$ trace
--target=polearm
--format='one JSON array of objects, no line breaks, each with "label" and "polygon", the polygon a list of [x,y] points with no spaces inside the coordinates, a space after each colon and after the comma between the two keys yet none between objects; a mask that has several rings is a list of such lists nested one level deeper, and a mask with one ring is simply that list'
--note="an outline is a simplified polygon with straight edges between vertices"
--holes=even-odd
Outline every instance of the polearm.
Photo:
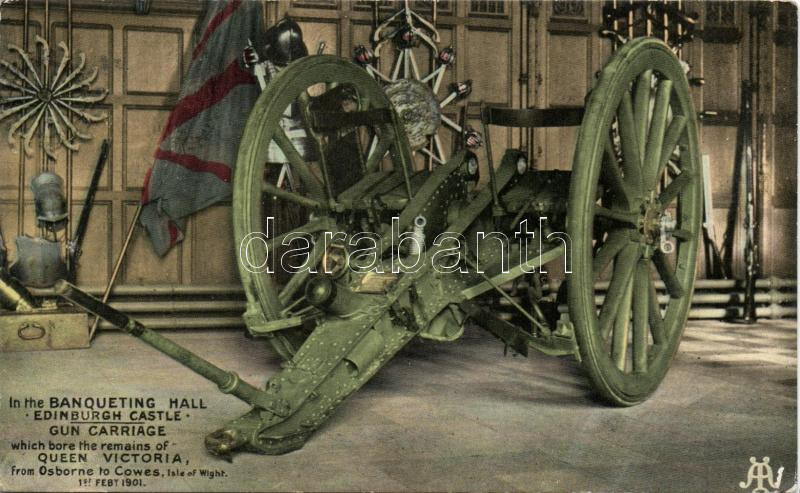
[{"label": "polearm", "polygon": [[713,214],[713,201],[711,171],[710,159],[708,155],[702,155],[702,166],[704,193],[704,217],[702,225],[707,272],[706,273],[707,277],[716,278],[728,278],[724,263],[719,249],[716,244],[716,238]]},{"label": "polearm", "polygon": [[75,272],[77,265],[77,261],[82,252],[82,244],[87,228],[96,193],[108,154],[109,144],[107,139],[102,141],[100,152],[91,180],[78,223],[70,241],[67,246],[67,269],[72,279],[75,279]]},{"label": "polearm", "polygon": [[748,81],[744,81],[743,88],[744,113],[742,119],[744,147],[741,158],[745,173],[745,204],[744,216],[745,238],[744,252],[745,268],[745,275],[743,321],[747,323],[754,323],[756,319],[755,287],[758,265],[758,247],[755,235],[756,226],[755,221],[756,193],[752,139],[752,84]]},{"label": "polearm", "polygon": [[[126,237],[116,261],[110,278],[105,289],[102,299],[103,303],[107,302],[123,262],[132,239],[133,235],[137,228],[138,221],[143,207],[142,203],[140,202],[129,227]],[[89,333],[89,339],[91,340],[96,332],[101,318],[96,316]]]}]

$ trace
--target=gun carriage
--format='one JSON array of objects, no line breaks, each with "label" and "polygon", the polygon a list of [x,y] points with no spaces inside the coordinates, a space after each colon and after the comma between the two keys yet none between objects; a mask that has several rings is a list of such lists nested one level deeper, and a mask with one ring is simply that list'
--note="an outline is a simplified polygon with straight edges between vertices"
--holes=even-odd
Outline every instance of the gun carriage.
[{"label": "gun carriage", "polygon": [[[523,152],[509,148],[497,164],[489,162],[488,176],[479,181],[476,157],[465,149],[457,150],[447,162],[432,169],[416,170],[411,149],[417,132],[437,122],[424,91],[409,87],[392,94],[360,67],[336,56],[316,55],[295,60],[271,79],[252,111],[242,141],[234,177],[233,219],[241,276],[247,298],[246,323],[250,336],[266,340],[285,361],[261,388],[247,384],[63,282],[56,287],[62,295],[132,333],[253,406],[251,411],[206,437],[209,452],[226,457],[238,449],[276,455],[299,448],[348,395],[357,390],[412,338],[455,341],[470,320],[488,330],[514,351],[526,355],[530,347],[551,355],[571,355],[581,362],[599,395],[612,404],[628,406],[643,402],[660,384],[678,347],[692,297],[701,213],[701,183],[696,118],[683,66],[667,44],[653,38],[638,38],[617,49],[600,73],[582,112],[565,113],[552,110],[483,108],[483,124],[526,127],[580,125],[571,171],[532,171]],[[566,255],[570,271],[558,299],[544,299],[539,288],[539,266]],[[659,279],[666,287],[668,302],[662,307],[655,287]],[[495,308],[500,301],[514,308],[512,317],[501,317]],[[557,303],[567,300],[568,314],[559,314]],[[604,297],[598,287],[601,280],[608,284]],[[543,217],[550,230],[537,229]],[[531,241],[518,241],[534,230]]]}]

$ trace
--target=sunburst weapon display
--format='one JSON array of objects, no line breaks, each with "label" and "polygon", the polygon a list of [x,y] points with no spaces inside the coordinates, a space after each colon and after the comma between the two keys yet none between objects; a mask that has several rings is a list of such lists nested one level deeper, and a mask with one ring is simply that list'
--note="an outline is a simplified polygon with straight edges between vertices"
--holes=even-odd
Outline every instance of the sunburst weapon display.
[{"label": "sunburst weapon display", "polygon": [[41,64],[38,70],[32,61],[33,55],[13,44],[8,45],[9,52],[16,53],[20,63],[13,63],[0,59],[0,84],[14,94],[2,100],[4,108],[0,115],[0,120],[16,116],[8,131],[8,142],[13,145],[16,135],[21,136],[25,153],[30,157],[33,153],[31,141],[37,130],[41,128],[45,154],[51,159],[55,159],[54,149],[51,145],[51,126],[55,131],[58,142],[67,149],[76,151],[80,148],[75,139],[90,140],[91,136],[78,128],[71,119],[76,116],[88,124],[102,122],[108,117],[87,111],[84,106],[102,101],[108,93],[107,89],[92,90],[91,86],[97,77],[98,67],[93,68],[87,76],[84,72],[85,64],[85,53],[79,53],[77,67],[70,67],[69,47],[63,41],[57,44],[63,54],[54,75],[50,78],[50,47],[45,39],[35,36],[35,42],[42,50]]},{"label": "sunburst weapon display", "polygon": [[[446,95],[441,99],[437,99],[446,71],[455,64],[456,53],[452,46],[439,49],[440,35],[434,24],[414,11],[406,0],[403,7],[378,25],[372,35],[374,49],[359,44],[354,50],[354,60],[363,67],[377,80],[385,85],[386,92],[403,120],[414,120],[414,125],[406,125],[408,138],[413,150],[427,156],[430,164],[444,164],[449,157],[439,134],[439,128],[443,126],[454,132],[458,139],[464,139],[467,131],[472,138],[467,142],[467,147],[477,147],[482,140],[473,129],[466,129],[442,112],[445,107],[468,97],[472,90],[472,80],[467,80],[451,84]],[[435,61],[435,68],[426,75],[420,69],[413,49],[421,45],[428,49]],[[385,46],[390,44],[394,46],[397,56],[386,75],[375,67]]]}]

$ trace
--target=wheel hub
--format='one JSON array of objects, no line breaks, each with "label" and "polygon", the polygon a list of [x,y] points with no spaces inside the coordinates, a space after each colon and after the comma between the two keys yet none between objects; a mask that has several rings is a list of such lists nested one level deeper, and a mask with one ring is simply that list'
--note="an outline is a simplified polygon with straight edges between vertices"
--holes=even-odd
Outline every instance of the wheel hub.
[{"label": "wheel hub", "polygon": [[663,212],[661,204],[652,196],[640,204],[640,216],[638,224],[638,230],[641,243],[643,247],[643,254],[645,258],[649,258],[656,249],[660,250],[664,253],[670,253],[674,250],[674,246],[671,241],[672,237],[672,233],[675,229],[676,221],[668,212]]},{"label": "wheel hub", "polygon": [[656,244],[661,233],[661,218],[663,214],[658,203],[651,196],[640,205],[640,216],[638,228],[642,243],[651,246]]},{"label": "wheel hub", "polygon": [[52,97],[52,92],[48,89],[43,89],[38,92],[38,97],[41,101],[45,103],[49,103],[51,101]]}]

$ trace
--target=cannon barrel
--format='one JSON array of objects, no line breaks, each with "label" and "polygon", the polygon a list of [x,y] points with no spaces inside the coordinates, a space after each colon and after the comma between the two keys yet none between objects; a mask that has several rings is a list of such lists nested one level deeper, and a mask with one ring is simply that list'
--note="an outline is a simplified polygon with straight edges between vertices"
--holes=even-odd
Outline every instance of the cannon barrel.
[{"label": "cannon barrel", "polygon": [[147,328],[139,322],[86,293],[65,280],[56,281],[54,289],[57,294],[76,305],[110,323],[122,330],[138,338],[147,344],[216,384],[222,392],[231,394],[252,405],[268,409],[272,408],[272,399],[263,391],[241,380],[235,372],[224,370],[220,368],[154,331]]}]

